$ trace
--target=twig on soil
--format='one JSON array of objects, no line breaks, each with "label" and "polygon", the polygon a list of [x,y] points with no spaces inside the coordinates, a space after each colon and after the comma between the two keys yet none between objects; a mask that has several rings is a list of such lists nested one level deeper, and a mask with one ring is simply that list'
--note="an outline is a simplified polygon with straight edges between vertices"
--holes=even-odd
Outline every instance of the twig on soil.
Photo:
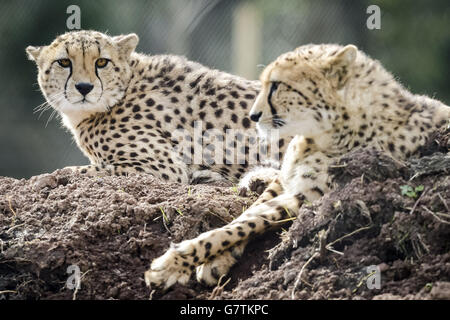
[{"label": "twig on soil", "polygon": [[11,262],[17,263],[20,262],[24,262],[31,263],[32,261],[28,259],[17,257],[18,258],[11,259],[0,261],[0,264],[5,264]]},{"label": "twig on soil", "polygon": [[11,197],[9,197],[8,200],[9,205],[9,209],[10,209],[14,216],[14,220],[17,216],[17,215],[16,211],[12,208]]},{"label": "twig on soil", "polygon": [[76,300],[76,296],[78,291],[78,286],[77,286],[74,291],[73,295],[72,300]]},{"label": "twig on soil", "polygon": [[16,211],[12,208],[11,197],[8,198],[8,203],[10,211],[13,213],[13,217],[12,220],[11,225],[14,225],[16,221],[17,215]]},{"label": "twig on soil", "polygon": [[415,203],[409,214],[412,215],[414,212],[417,206],[421,200],[423,196],[424,196],[426,192],[427,193],[429,189],[425,189],[425,191],[424,189],[420,196]]},{"label": "twig on soil", "polygon": [[448,213],[449,211],[450,213],[450,210],[445,200],[440,193],[437,193],[438,196],[443,203]]},{"label": "twig on soil", "polygon": [[326,255],[326,241],[328,232],[324,229],[318,233],[319,243],[320,262],[324,262]]},{"label": "twig on soil", "polygon": [[352,293],[356,293],[361,286],[364,282],[366,280],[370,277],[374,275],[377,272],[375,271],[372,272],[367,275],[363,277],[356,287],[352,292]]},{"label": "twig on soil", "polygon": [[209,298],[207,299],[211,300],[215,298],[218,295],[222,293],[225,286],[230,282],[231,278],[228,279],[225,283],[221,285],[221,282],[225,275],[222,275],[219,279],[217,285],[213,290]]},{"label": "twig on soil", "polygon": [[19,289],[22,287],[24,287],[29,283],[33,282],[35,280],[29,280],[27,281],[26,281],[22,283],[17,287],[16,286],[16,291],[19,292]]},{"label": "twig on soil", "polygon": [[352,231],[352,232],[341,237],[328,244],[326,247],[328,250],[333,251],[331,246],[338,242],[342,241],[344,239],[362,231],[372,228],[372,225],[370,225],[368,226],[362,227],[356,230]]},{"label": "twig on soil", "polygon": [[296,217],[291,217],[293,218],[282,219],[284,220],[272,221],[273,222],[278,223],[282,223],[296,220],[298,218]]},{"label": "twig on soil", "polygon": [[76,296],[79,289],[80,287],[81,289],[81,282],[84,277],[87,273],[91,271],[92,270],[88,270],[85,272],[80,276],[79,283],[76,287],[73,294],[72,300],[76,300]]},{"label": "twig on soil", "polygon": [[372,228],[372,225],[367,225],[369,226],[362,227],[347,234],[337,239],[330,243],[325,245],[326,237],[328,232],[324,230],[321,230],[318,235],[319,241],[319,248],[308,260],[302,267],[298,276],[294,284],[291,295],[291,299],[295,299],[295,291],[300,282],[304,282],[312,287],[312,286],[305,281],[301,279],[303,273],[308,264],[312,261],[318,256],[320,256],[321,261],[324,259],[325,249],[338,254],[343,255],[343,253],[335,250],[331,247],[336,243],[341,241],[344,239],[362,231]]},{"label": "twig on soil", "polygon": [[208,211],[207,213],[212,215],[217,218],[223,222],[227,224],[231,222],[233,219],[231,216],[229,221],[228,219],[228,221],[224,219],[224,218],[217,214],[211,211]]},{"label": "twig on soil", "polygon": [[441,217],[449,218],[450,220],[450,214],[441,213],[439,212],[435,212],[435,214]]},{"label": "twig on soil", "polygon": [[162,217],[163,217],[162,221],[165,228],[168,232],[171,236],[172,234],[169,229],[166,223],[166,222],[170,222],[169,221],[165,213],[163,208],[161,207],[160,206],[160,210],[162,213]]},{"label": "twig on soil", "polygon": [[344,253],[336,250],[332,248],[327,246],[326,249],[330,251],[339,255],[344,255]]},{"label": "twig on soil", "polygon": [[264,218],[259,216],[258,218],[261,218],[263,220],[273,224],[280,223],[282,223],[292,221],[297,219],[297,217],[293,217],[281,220],[277,220],[275,221]]},{"label": "twig on soil", "polygon": [[4,243],[2,239],[0,239],[0,253],[2,253],[3,255],[4,251]]},{"label": "twig on soil", "polygon": [[423,240],[421,235],[419,234],[421,233],[417,233],[417,237],[422,246],[427,252],[428,253],[430,253],[430,249],[429,248],[425,243]]},{"label": "twig on soil", "polygon": [[[450,222],[448,221],[446,221],[440,218],[437,214],[437,213],[432,212],[431,210],[426,207],[427,206],[422,205],[422,208],[425,210],[438,220],[439,222],[450,225]],[[442,215],[442,213],[438,213],[441,215]]]},{"label": "twig on soil", "polygon": [[172,235],[172,234],[167,225],[165,219],[162,220],[162,221],[165,228],[170,235]]},{"label": "twig on soil", "polygon": [[167,217],[163,208],[161,207],[160,206],[160,210],[162,213],[163,218],[166,222],[170,222],[169,221]]},{"label": "twig on soil", "polygon": [[334,257],[332,258],[334,263],[335,263],[337,269],[338,268],[339,270],[340,267],[338,262],[336,258]]},{"label": "twig on soil", "polygon": [[307,265],[315,258],[319,255],[319,252],[315,252],[302,267],[298,276],[294,284],[291,295],[291,299],[294,300],[295,298],[295,291],[300,281],[304,281],[301,278],[302,275]]},{"label": "twig on soil", "polygon": [[411,244],[413,248],[413,250],[417,258],[419,259],[421,258],[423,254],[421,248],[420,250],[420,246],[416,243],[418,241],[411,241]]},{"label": "twig on soil", "polygon": [[24,225],[26,223],[22,223],[22,224],[12,226],[12,227],[5,231],[8,233],[14,229]]},{"label": "twig on soil", "polygon": [[17,291],[11,290],[2,290],[4,291],[0,291],[0,294],[13,293],[17,293]]},{"label": "twig on soil", "polygon": [[414,180],[414,179],[420,175],[420,174],[421,173],[417,172],[408,180],[410,181]]}]

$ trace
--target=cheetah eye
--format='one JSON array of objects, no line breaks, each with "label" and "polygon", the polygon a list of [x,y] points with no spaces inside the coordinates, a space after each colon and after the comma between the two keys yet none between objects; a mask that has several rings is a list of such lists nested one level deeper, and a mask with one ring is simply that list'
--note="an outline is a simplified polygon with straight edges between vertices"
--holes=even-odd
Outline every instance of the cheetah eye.
[{"label": "cheetah eye", "polygon": [[109,60],[105,58],[101,58],[97,59],[95,64],[97,68],[102,68],[106,67],[107,63],[108,65]]},{"label": "cheetah eye", "polygon": [[70,59],[60,59],[56,61],[58,62],[58,63],[61,67],[66,68],[70,67],[71,66],[71,62]]}]

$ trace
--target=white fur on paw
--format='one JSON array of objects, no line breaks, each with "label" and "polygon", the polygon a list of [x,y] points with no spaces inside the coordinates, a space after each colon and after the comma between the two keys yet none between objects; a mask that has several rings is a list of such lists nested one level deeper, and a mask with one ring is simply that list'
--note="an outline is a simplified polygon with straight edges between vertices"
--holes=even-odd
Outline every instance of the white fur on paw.
[{"label": "white fur on paw", "polygon": [[146,271],[144,277],[147,286],[155,285],[159,287],[162,286],[167,289],[176,283],[185,284],[188,282],[192,273],[191,267],[191,263],[186,260],[186,255],[190,253],[192,246],[186,241],[178,245],[173,247],[166,251],[166,253],[153,261],[149,270]]},{"label": "white fur on paw", "polygon": [[236,262],[236,260],[228,250],[221,255],[217,257],[213,260],[207,263],[201,265],[197,267],[196,272],[196,277],[198,282],[203,283],[209,286],[217,285],[218,281],[222,275],[227,274],[229,270]]},{"label": "white fur on paw", "polygon": [[245,241],[241,244],[233,247],[231,251],[227,250],[213,260],[201,265],[197,267],[196,272],[196,278],[198,282],[204,283],[210,286],[218,285],[217,284],[220,277],[227,274],[232,266],[237,262],[237,260],[242,254],[248,241]]},{"label": "white fur on paw", "polygon": [[239,188],[245,188],[252,191],[259,191],[257,190],[253,190],[256,183],[267,187],[275,178],[279,176],[280,170],[270,167],[256,167],[242,177],[239,183]]}]

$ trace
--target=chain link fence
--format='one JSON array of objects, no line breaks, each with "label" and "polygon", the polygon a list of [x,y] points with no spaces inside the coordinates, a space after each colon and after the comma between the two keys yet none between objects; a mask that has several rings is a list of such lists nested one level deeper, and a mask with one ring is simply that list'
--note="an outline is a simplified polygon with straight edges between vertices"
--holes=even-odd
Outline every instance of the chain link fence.
[{"label": "chain link fence", "polygon": [[[447,0],[425,1],[398,0],[394,1],[312,0],[145,0],[54,1],[48,0],[0,1],[0,30],[1,34],[0,67],[0,175],[20,178],[51,171],[69,165],[87,164],[87,160],[77,148],[69,133],[62,129],[59,120],[55,119],[47,123],[50,112],[41,115],[33,113],[33,108],[45,101],[39,92],[34,64],[26,60],[25,46],[48,44],[59,34],[66,33],[67,7],[74,4],[81,8],[81,28],[98,30],[113,35],[134,32],[140,36],[138,51],[153,54],[169,53],[182,55],[208,66],[237,74],[250,79],[256,79],[263,66],[269,63],[280,54],[306,43],[353,43],[379,60],[415,92],[429,94],[449,104],[450,95],[448,91],[450,59],[450,7]],[[370,30],[366,27],[367,7],[371,4],[379,5],[382,13],[380,30]]]}]

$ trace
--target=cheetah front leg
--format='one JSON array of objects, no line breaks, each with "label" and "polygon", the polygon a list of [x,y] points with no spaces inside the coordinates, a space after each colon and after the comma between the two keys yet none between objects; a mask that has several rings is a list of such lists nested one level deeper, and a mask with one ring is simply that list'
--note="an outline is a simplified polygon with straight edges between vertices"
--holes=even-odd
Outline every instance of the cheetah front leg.
[{"label": "cheetah front leg", "polygon": [[[324,193],[329,191],[327,168],[329,161],[328,157],[320,151],[310,152],[314,147],[313,143],[300,136],[296,136],[289,145],[283,164],[279,179],[275,179],[271,186],[275,186],[274,190],[268,188],[256,203],[231,223],[221,228],[204,233],[194,239],[184,241],[177,245],[173,245],[164,255],[154,260],[150,268],[145,275],[147,285],[155,284],[167,288],[178,282],[184,284],[188,281],[192,272],[197,268],[197,278],[209,284],[215,284],[218,276],[227,272],[237,258],[229,251],[235,249],[237,253],[241,252],[249,238],[256,234],[262,233],[269,229],[289,220],[298,213],[298,209],[307,199],[311,201],[320,198]],[[283,182],[279,182],[280,178]]]},{"label": "cheetah front leg", "polygon": [[[201,263],[200,258],[195,257],[197,250],[195,247],[195,240],[200,240],[198,238],[191,240],[187,240],[177,245],[172,244],[170,249],[161,257],[153,261],[151,268],[145,274],[145,278],[147,285],[154,284],[159,286],[164,284],[164,288],[168,288],[177,282],[185,284],[197,265],[197,280],[208,285],[214,285],[222,274],[226,274],[231,267],[237,261],[244,251],[247,241],[243,240],[240,244],[237,244],[229,248],[216,257],[212,256],[205,260],[205,263]],[[279,179],[275,179],[265,191],[250,208],[254,207],[271,199],[281,193],[282,189]],[[193,265],[184,259],[189,255],[190,255]],[[205,233],[201,236],[205,237]]]},{"label": "cheetah front leg", "polygon": [[[162,286],[166,289],[176,283],[186,284],[195,268],[201,266],[197,270],[199,280],[211,285],[216,284],[219,276],[226,273],[236,261],[238,257],[242,252],[248,239],[254,235],[262,233],[271,228],[289,220],[290,217],[294,216],[304,199],[302,195],[283,194],[275,198],[250,208],[239,217],[229,224],[221,228],[204,233],[194,239],[184,241],[171,247],[165,254],[152,262],[151,267],[145,274],[145,280],[148,285]],[[216,260],[219,255],[224,256]]]},{"label": "cheetah front leg", "polygon": [[[226,250],[213,259],[210,259],[196,268],[196,275],[197,281],[211,286],[217,284],[217,283],[221,276],[227,274],[229,270],[237,261],[243,253],[248,242],[248,240],[240,241],[234,246]],[[249,208],[255,207],[276,197],[282,192],[282,187],[279,180],[276,176],[271,180],[273,180],[257,200]]]}]

